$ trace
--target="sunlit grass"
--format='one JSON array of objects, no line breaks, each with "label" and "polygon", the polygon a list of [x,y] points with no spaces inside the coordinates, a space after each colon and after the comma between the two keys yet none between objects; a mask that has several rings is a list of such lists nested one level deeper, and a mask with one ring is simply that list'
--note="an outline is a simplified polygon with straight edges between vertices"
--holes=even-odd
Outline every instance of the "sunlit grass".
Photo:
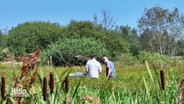
[{"label": "sunlit grass", "polygon": [[[47,76],[49,79],[49,73],[53,71],[55,82],[55,86],[54,93],[48,95],[48,99],[46,102],[57,104],[64,102],[69,102],[74,104],[79,103],[84,103],[88,101],[82,100],[84,95],[88,95],[95,100],[99,98],[102,104],[153,104],[157,103],[174,104],[178,102],[177,97],[178,99],[178,89],[175,83],[180,83],[179,79],[183,72],[182,65],[172,67],[164,66],[161,68],[165,71],[166,89],[167,90],[163,91],[160,88],[160,73],[161,67],[159,66],[154,67],[149,64],[146,68],[146,63],[142,65],[130,66],[126,66],[116,65],[117,78],[114,80],[107,80],[105,76],[105,67],[103,64],[103,71],[98,80],[96,79],[90,79],[86,77],[76,78],[69,77],[69,92],[66,94],[64,91],[64,87],[63,82],[68,73],[72,73],[81,72],[85,72],[85,66],[63,67],[59,67],[39,66],[39,70],[38,73],[40,78]],[[11,87],[10,84],[12,80],[12,76],[15,72],[16,77],[20,77],[20,69],[17,68],[11,69],[7,66],[0,67],[0,74],[5,73],[6,78],[7,86]],[[32,87],[30,92],[39,92],[39,94],[33,95],[31,101],[33,102],[35,96],[40,103],[44,102],[41,94],[42,84],[41,79],[37,78],[33,86]],[[48,88],[48,93],[50,92]]]}]

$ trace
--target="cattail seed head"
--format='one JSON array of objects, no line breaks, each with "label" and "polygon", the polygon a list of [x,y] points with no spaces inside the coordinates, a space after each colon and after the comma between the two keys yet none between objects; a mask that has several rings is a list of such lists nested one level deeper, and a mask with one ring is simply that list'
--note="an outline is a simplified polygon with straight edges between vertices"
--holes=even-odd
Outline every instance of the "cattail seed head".
[{"label": "cattail seed head", "polygon": [[43,98],[45,102],[47,99],[47,79],[48,78],[44,77],[43,82]]},{"label": "cattail seed head", "polygon": [[54,75],[51,71],[50,74],[50,84],[49,82],[50,88],[50,93],[52,94],[54,90]]},{"label": "cattail seed head", "polygon": [[6,82],[5,84],[5,78],[4,73],[1,78],[1,95],[3,100],[5,100],[6,96],[5,98],[5,86]]},{"label": "cattail seed head", "polygon": [[69,87],[69,82],[68,75],[65,79],[65,92],[68,93]]},{"label": "cattail seed head", "polygon": [[163,91],[164,89],[165,91],[165,84],[164,71],[162,70],[160,70],[161,85]]}]

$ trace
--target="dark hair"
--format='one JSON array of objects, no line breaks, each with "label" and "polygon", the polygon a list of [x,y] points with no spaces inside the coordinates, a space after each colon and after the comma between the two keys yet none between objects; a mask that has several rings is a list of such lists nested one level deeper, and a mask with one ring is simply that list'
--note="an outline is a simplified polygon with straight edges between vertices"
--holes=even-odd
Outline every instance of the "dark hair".
[{"label": "dark hair", "polygon": [[97,58],[97,56],[96,55],[92,55],[91,58],[92,59],[93,58]]}]

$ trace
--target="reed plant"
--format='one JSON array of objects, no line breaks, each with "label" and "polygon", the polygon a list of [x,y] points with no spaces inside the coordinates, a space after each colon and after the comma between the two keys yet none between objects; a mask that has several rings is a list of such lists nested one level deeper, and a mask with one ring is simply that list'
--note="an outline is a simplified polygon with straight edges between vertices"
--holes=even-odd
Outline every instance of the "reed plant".
[{"label": "reed plant", "polygon": [[[177,66],[169,68],[163,66],[161,71],[160,67],[150,67],[147,61],[145,64],[136,66],[126,66],[122,67],[121,65],[116,65],[117,73],[117,78],[113,80],[107,80],[105,77],[105,67],[103,64],[103,71],[101,75],[100,73],[99,79],[90,79],[86,76],[82,77],[72,78],[69,73],[84,72],[85,70],[85,66],[61,67],[54,67],[38,66],[38,76],[34,82],[31,87],[27,87],[25,90],[29,96],[23,97],[19,100],[11,95],[13,86],[12,82],[15,74],[16,78],[20,77],[20,70],[16,69],[11,70],[11,69],[7,70],[3,69],[0,70],[1,80],[1,95],[0,99],[1,103],[12,103],[17,104],[15,103],[46,104],[85,104],[89,103],[104,104],[174,104],[181,103],[183,100],[182,90],[184,93],[184,89],[181,76],[182,71],[181,66]],[[4,75],[1,74],[4,73]]]}]

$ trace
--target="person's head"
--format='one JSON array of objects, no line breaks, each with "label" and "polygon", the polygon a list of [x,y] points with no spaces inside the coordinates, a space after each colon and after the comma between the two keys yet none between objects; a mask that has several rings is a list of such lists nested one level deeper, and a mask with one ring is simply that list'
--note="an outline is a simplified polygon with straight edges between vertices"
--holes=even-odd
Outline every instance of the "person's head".
[{"label": "person's head", "polygon": [[92,55],[91,58],[92,59],[97,59],[97,56],[96,55]]},{"label": "person's head", "polygon": [[108,59],[105,55],[103,58],[103,62],[105,63],[109,60]]}]

